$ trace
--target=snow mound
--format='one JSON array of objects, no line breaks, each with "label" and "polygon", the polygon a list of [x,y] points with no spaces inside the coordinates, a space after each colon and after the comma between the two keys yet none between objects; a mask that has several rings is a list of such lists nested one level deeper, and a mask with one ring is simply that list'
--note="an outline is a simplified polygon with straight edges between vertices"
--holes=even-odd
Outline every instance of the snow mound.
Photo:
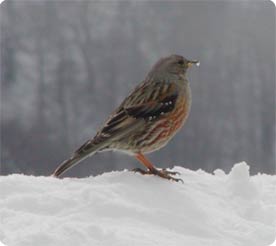
[{"label": "snow mound", "polygon": [[266,246],[273,242],[276,232],[276,176],[263,175],[249,176],[249,168],[244,162],[234,165],[229,175],[218,169],[212,175],[201,170],[193,171],[179,167],[172,169],[181,173],[180,177],[184,180],[184,184],[172,182],[151,176],[144,176],[127,171],[106,173],[99,176],[79,179],[75,178],[58,179],[50,177],[38,177],[19,175],[1,176],[0,181],[0,241],[9,246],[41,246],[110,245],[117,246],[154,245],[225,246]]}]

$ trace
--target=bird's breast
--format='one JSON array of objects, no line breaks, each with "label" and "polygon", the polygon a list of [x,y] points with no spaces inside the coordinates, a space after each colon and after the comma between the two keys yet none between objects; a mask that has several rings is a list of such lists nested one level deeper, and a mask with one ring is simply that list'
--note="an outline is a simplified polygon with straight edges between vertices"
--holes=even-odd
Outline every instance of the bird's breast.
[{"label": "bird's breast", "polygon": [[174,110],[167,116],[166,125],[167,125],[166,130],[166,132],[168,136],[172,136],[182,127],[186,120],[188,116],[190,109],[191,102],[190,95],[182,94],[184,95],[179,95],[177,102],[176,102]]}]

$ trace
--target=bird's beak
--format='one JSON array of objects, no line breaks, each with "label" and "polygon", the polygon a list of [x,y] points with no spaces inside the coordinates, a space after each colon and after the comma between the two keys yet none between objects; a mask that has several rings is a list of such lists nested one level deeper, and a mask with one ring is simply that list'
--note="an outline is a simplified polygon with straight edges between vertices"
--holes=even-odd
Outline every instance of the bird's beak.
[{"label": "bird's beak", "polygon": [[188,67],[190,67],[195,64],[197,66],[201,65],[199,64],[201,63],[197,60],[189,60],[188,63]]}]

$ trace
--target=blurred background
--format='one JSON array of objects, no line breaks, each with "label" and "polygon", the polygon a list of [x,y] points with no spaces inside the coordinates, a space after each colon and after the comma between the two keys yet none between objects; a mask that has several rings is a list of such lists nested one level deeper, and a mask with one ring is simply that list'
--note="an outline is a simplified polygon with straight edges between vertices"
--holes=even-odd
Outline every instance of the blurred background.
[{"label": "blurred background", "polygon": [[[211,172],[218,168],[228,172],[236,162],[245,161],[250,165],[251,174],[262,173],[275,174],[275,7],[270,1],[254,2],[250,1],[228,2],[224,1],[154,2],[114,1],[110,2],[98,1],[19,1],[7,0],[1,6],[1,174],[20,173],[38,175],[48,175],[79,146],[94,135],[101,124],[136,84],[143,80],[151,67],[159,58],[175,53],[183,55],[187,58],[200,60],[202,66],[192,68],[189,73],[193,97],[192,109],[186,125],[166,147],[148,156],[157,167],[170,167],[177,165],[195,170],[202,169]],[[136,160],[120,153],[105,152],[94,156],[66,173],[66,176],[76,176],[81,177],[113,170],[130,169],[141,166]]]}]

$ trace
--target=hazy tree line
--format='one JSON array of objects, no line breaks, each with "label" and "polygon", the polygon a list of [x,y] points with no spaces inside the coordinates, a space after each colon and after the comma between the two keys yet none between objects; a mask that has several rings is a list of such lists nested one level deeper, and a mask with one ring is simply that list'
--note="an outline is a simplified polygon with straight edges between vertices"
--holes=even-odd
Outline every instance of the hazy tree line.
[{"label": "hazy tree line", "polygon": [[[29,174],[45,175],[50,173],[62,160],[70,156],[74,149],[96,133],[98,127],[136,84],[144,78],[151,65],[160,57],[173,53],[182,54],[188,58],[198,59],[202,62],[200,68],[193,68],[189,74],[193,95],[192,110],[189,119],[184,128],[165,149],[148,156],[158,166],[167,166],[180,165],[193,169],[201,168],[208,171],[221,168],[228,172],[234,163],[245,160],[250,164],[252,173],[262,172],[275,173],[275,32],[274,6],[268,1],[262,3],[238,2],[147,2],[139,3],[122,1],[104,2],[83,1],[79,2],[51,1],[15,1],[9,0],[1,4],[1,174],[23,172]],[[118,153],[105,153],[93,157],[67,174],[83,176],[113,170],[135,167],[141,165],[131,158]]]}]

